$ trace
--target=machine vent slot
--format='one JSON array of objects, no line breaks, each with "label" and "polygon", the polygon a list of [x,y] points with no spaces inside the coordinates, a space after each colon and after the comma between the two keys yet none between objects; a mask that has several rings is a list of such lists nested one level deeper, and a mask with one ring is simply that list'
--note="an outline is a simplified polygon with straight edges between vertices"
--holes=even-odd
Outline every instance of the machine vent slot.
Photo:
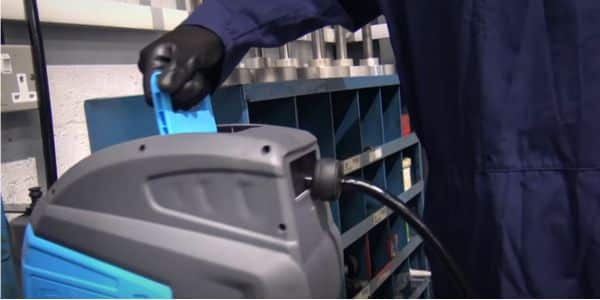
[{"label": "machine vent slot", "polygon": [[231,125],[232,124],[228,124],[226,125],[219,125],[218,128],[218,132],[221,133],[233,133],[242,131],[253,128],[260,127],[256,125],[237,124]]},{"label": "machine vent slot", "polygon": [[294,189],[295,195],[296,197],[302,193],[306,189],[304,179],[307,176],[313,176],[314,169],[316,162],[316,151],[313,151],[291,162],[290,166],[292,178],[292,182]]}]

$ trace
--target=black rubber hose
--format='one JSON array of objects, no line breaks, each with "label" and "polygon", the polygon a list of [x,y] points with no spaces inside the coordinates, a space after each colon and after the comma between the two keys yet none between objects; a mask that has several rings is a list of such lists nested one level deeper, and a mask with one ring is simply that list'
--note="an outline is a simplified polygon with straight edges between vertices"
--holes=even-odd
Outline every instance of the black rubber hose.
[{"label": "black rubber hose", "polygon": [[468,283],[464,274],[449,253],[442,244],[431,231],[402,201],[392,194],[381,188],[368,182],[359,179],[349,178],[341,178],[343,190],[359,190],[371,196],[394,211],[402,216],[406,221],[424,240],[430,244],[438,256],[442,258],[451,273],[452,273],[461,289],[465,298],[474,298],[473,292]]}]

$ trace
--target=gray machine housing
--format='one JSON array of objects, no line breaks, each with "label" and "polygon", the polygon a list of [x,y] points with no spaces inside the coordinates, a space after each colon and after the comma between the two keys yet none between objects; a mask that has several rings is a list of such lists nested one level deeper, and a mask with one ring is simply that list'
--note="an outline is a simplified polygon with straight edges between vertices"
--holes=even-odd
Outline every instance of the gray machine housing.
[{"label": "gray machine housing", "polygon": [[221,126],[218,134],[183,134],[149,137],[113,146],[98,152],[83,160],[62,176],[36,206],[32,216],[32,225],[36,235],[170,286],[177,298],[230,298],[245,297],[256,298],[334,298],[342,295],[342,250],[339,231],[334,224],[328,203],[313,199],[303,183],[304,177],[311,175],[319,153],[315,137],[304,131],[285,127],[244,124]]}]

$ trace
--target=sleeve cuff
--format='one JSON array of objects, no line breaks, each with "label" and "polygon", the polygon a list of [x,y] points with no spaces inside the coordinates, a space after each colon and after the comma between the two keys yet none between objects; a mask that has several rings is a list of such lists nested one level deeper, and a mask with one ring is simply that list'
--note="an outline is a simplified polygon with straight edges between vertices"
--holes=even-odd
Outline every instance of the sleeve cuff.
[{"label": "sleeve cuff", "polygon": [[224,54],[220,72],[218,84],[222,83],[239,62],[242,58],[246,51],[236,45],[235,38],[238,34],[231,25],[231,13],[217,1],[204,1],[206,2],[196,9],[182,24],[200,26],[204,27],[212,31],[221,38],[224,48]]}]

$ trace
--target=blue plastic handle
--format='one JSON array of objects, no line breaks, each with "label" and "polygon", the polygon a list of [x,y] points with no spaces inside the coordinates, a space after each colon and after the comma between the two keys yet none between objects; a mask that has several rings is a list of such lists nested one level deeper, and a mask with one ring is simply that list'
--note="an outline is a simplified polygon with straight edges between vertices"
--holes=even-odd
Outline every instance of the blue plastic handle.
[{"label": "blue plastic handle", "polygon": [[150,83],[151,92],[158,128],[161,135],[175,134],[180,133],[194,133],[198,132],[205,133],[213,133],[217,132],[217,128],[212,108],[210,95],[203,99],[198,105],[187,111],[173,111],[172,102],[169,94],[160,90],[158,86],[158,81],[159,71],[155,71],[152,75]]}]

